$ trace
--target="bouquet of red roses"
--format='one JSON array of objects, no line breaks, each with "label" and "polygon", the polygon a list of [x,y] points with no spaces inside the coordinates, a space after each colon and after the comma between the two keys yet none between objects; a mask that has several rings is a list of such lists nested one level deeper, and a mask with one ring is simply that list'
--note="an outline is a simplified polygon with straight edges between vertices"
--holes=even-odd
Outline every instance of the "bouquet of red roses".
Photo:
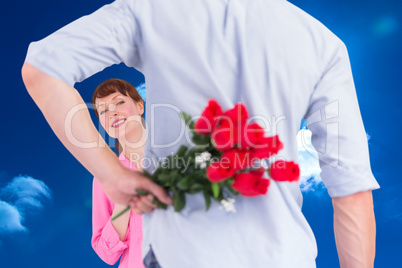
[{"label": "bouquet of red roses", "polygon": [[[182,145],[176,154],[169,156],[160,162],[155,172],[151,174],[145,171],[145,175],[173,194],[173,204],[175,211],[180,211],[184,208],[186,201],[186,194],[192,194],[203,192],[207,211],[211,204],[211,198],[221,202],[226,200],[232,195],[240,195],[249,197],[266,194],[270,184],[270,180],[264,176],[268,170],[269,177],[276,181],[294,181],[298,180],[300,172],[298,165],[293,162],[279,160],[272,163],[267,169],[262,165],[262,161],[278,153],[284,147],[278,136],[266,136],[264,130],[259,124],[250,122],[246,107],[240,103],[236,104],[233,108],[223,112],[220,105],[214,100],[209,100],[208,104],[196,122],[187,113],[181,113],[181,116],[192,133],[192,141],[194,146],[189,147]],[[154,202],[158,204],[160,208],[166,208],[166,205],[155,198]],[[144,191],[137,190],[138,195],[148,194]]]}]

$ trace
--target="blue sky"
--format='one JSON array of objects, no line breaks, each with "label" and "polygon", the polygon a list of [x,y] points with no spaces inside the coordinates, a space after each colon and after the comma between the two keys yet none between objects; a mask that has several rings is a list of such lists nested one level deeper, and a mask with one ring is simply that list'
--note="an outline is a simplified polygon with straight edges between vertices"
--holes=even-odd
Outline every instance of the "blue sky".
[{"label": "blue sky", "polygon": [[[1,142],[0,163],[0,267],[106,267],[93,251],[90,244],[91,232],[91,197],[92,177],[59,142],[24,88],[20,73],[28,44],[32,41],[41,39],[59,28],[83,15],[88,14],[111,1],[97,0],[77,1],[55,1],[47,0],[31,1],[23,0],[3,2],[3,13],[0,20],[2,34],[0,48],[2,92],[0,110],[3,121],[0,133]],[[345,42],[349,52],[362,115],[369,141],[372,170],[382,188],[373,192],[377,224],[377,248],[376,267],[395,267],[402,263],[402,233],[399,228],[402,224],[402,181],[396,169],[402,160],[398,150],[401,146],[399,121],[402,115],[400,86],[399,80],[402,68],[402,33],[402,3],[396,0],[340,0],[334,1],[292,0],[292,2],[321,21]],[[332,212],[331,201],[316,175],[313,186],[305,186],[303,210],[316,236],[318,247],[317,267],[330,268],[339,267],[332,230]],[[86,101],[90,102],[93,89],[103,80],[113,77],[118,77],[137,85],[145,81],[140,73],[118,64],[76,85]],[[311,158],[305,158],[306,174],[317,174],[317,168]],[[301,151],[302,158],[306,153]]]}]

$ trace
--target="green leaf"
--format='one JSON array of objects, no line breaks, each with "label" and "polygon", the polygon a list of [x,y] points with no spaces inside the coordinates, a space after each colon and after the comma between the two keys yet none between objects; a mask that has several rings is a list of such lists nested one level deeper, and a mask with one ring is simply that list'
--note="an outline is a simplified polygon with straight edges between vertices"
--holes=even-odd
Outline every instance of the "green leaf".
[{"label": "green leaf", "polygon": [[186,112],[181,112],[180,115],[186,124],[190,129],[193,129],[194,127],[194,122],[189,114],[185,113]]},{"label": "green leaf", "polygon": [[213,183],[212,182],[211,187],[213,194],[213,196],[216,200],[219,196],[220,192],[220,187],[218,183]]},{"label": "green leaf", "polygon": [[199,153],[206,151],[204,150],[206,149],[194,147],[192,148],[188,151],[188,155],[186,156],[191,157],[195,157],[196,154]]},{"label": "green leaf", "polygon": [[211,150],[208,151],[211,153],[211,159],[218,158],[216,159],[220,159],[223,153],[223,152],[220,151],[214,148]]},{"label": "green leaf", "polygon": [[177,188],[181,190],[186,191],[190,188],[191,184],[191,178],[190,176],[186,176],[177,183]]},{"label": "green leaf", "polygon": [[179,181],[182,177],[182,176],[179,172],[178,170],[173,170],[170,175],[171,183],[174,184],[174,183]]},{"label": "green leaf", "polygon": [[239,194],[238,190],[237,192],[231,185],[227,187],[232,194],[237,195]]},{"label": "green leaf", "polygon": [[159,175],[157,179],[158,182],[162,182],[165,183],[169,181],[171,176],[172,175],[165,173],[163,173]]},{"label": "green leaf", "polygon": [[171,170],[175,168],[175,156],[173,155],[171,155],[166,158],[167,160],[167,168]]},{"label": "green leaf", "polygon": [[207,178],[206,174],[206,170],[204,169],[197,169],[191,174],[192,178],[193,179],[200,183],[205,184],[209,184],[209,180]]},{"label": "green leaf", "polygon": [[181,191],[174,191],[173,198],[173,202],[174,210],[177,212],[181,211],[185,206],[186,201],[185,198],[185,193]]},{"label": "green leaf", "polygon": [[153,175],[152,177],[152,173],[151,175],[147,170],[143,170],[144,175],[147,177],[152,179]]},{"label": "green leaf", "polygon": [[203,185],[199,183],[195,183],[191,185],[189,193],[190,192],[191,194],[196,193],[204,189],[204,185]]},{"label": "green leaf", "polygon": [[188,148],[187,146],[183,145],[181,145],[177,153],[177,156],[180,157],[184,157],[185,154]]},{"label": "green leaf", "polygon": [[209,147],[210,141],[210,136],[208,135],[209,136],[204,135],[200,135],[196,133],[194,133],[192,139],[193,143],[199,146],[202,146],[203,151],[207,148]]},{"label": "green leaf", "polygon": [[208,211],[210,207],[211,203],[211,198],[210,193],[206,190],[203,191],[205,201],[206,211]]},{"label": "green leaf", "polygon": [[164,203],[163,203],[160,201],[155,197],[152,203],[158,205],[158,208],[165,209],[167,209],[167,205]]},{"label": "green leaf", "polygon": [[181,117],[185,122],[186,123],[191,120],[191,116],[188,114],[184,112],[180,112],[180,115]]},{"label": "green leaf", "polygon": [[137,195],[142,196],[148,195],[150,193],[148,191],[140,189],[136,189],[136,191]]},{"label": "green leaf", "polygon": [[190,160],[189,163],[194,166],[196,161],[195,162],[196,155],[201,153],[205,151],[205,149],[204,148],[200,148],[194,147],[189,150],[188,151],[186,156],[185,156],[187,161]]}]

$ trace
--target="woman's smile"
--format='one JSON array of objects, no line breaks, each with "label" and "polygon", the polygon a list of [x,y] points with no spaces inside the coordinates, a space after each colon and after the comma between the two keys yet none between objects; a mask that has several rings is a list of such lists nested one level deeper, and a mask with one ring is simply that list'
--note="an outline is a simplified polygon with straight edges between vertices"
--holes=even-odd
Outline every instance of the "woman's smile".
[{"label": "woman's smile", "polygon": [[126,120],[126,118],[120,118],[122,119],[117,119],[114,121],[113,122],[111,126],[111,127],[116,128],[121,127],[119,126],[123,125]]}]

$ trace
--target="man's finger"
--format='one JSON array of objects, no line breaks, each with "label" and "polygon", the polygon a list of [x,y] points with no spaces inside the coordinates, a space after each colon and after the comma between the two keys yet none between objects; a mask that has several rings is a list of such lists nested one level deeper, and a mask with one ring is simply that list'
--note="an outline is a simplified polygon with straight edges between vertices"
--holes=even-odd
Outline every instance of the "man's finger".
[{"label": "man's finger", "polygon": [[149,213],[153,211],[154,209],[153,207],[149,206],[143,202],[142,201],[138,201],[140,202],[137,202],[137,207],[142,211],[146,213]]},{"label": "man's finger", "polygon": [[168,205],[174,204],[171,198],[164,189],[153,182],[148,178],[137,172],[131,172],[130,177],[120,181],[119,189],[127,194],[136,195],[136,190],[141,189],[147,191],[152,194],[156,197],[162,202]]},{"label": "man's finger", "polygon": [[140,187],[149,192],[159,199],[162,202],[168,205],[172,205],[173,203],[172,199],[164,189],[158,185],[154,183],[150,180],[145,180],[143,185],[144,186]]},{"label": "man's finger", "polygon": [[142,202],[146,204],[146,205],[150,207],[157,208],[157,205],[152,203],[154,202],[153,201],[155,197],[152,195],[150,194],[146,196],[142,196],[140,197],[141,201]]},{"label": "man's finger", "polygon": [[138,215],[142,215],[144,212],[138,208],[136,207],[132,209],[133,212]]}]

